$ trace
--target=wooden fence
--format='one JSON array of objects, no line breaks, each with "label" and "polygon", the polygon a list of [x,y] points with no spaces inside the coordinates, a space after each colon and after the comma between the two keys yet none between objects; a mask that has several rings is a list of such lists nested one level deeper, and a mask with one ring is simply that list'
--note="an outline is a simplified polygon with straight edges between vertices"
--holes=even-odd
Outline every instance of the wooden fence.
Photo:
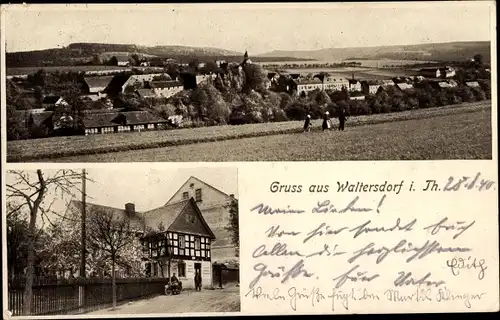
[{"label": "wooden fence", "polygon": [[[112,304],[112,283],[111,279],[85,279],[63,280],[43,280],[39,279],[34,282],[33,287],[31,315],[59,315],[83,313],[111,306]],[[121,303],[130,300],[152,296],[164,293],[164,286],[167,282],[167,279],[157,278],[135,278],[133,279],[116,279],[117,295],[117,302]],[[9,309],[15,316],[22,315],[24,284],[24,280],[10,280],[8,287],[8,299]]]}]

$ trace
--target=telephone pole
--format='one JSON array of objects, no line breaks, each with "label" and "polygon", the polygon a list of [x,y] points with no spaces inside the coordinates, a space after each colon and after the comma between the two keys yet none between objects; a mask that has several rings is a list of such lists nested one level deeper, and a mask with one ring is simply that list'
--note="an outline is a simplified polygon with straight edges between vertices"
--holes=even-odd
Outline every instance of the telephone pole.
[{"label": "telephone pole", "polygon": [[[85,266],[86,260],[86,170],[82,168],[82,202],[81,213],[82,217],[81,226],[81,251],[80,270],[79,274],[80,278],[86,278]],[[85,305],[85,284],[80,284],[78,294],[79,292],[79,305],[82,309]]]},{"label": "telephone pole", "polygon": [[86,275],[85,269],[86,259],[86,169],[82,169],[82,205],[81,212],[82,216],[81,227],[81,251],[80,272],[80,277],[85,279]]}]

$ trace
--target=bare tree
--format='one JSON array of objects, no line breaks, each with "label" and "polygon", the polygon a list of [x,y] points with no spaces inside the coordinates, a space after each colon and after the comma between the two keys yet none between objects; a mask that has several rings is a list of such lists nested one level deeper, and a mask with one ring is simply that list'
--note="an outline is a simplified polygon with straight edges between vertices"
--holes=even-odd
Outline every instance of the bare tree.
[{"label": "bare tree", "polygon": [[135,234],[135,230],[131,229],[130,219],[124,216],[119,216],[110,211],[100,209],[89,212],[88,217],[89,221],[88,232],[88,242],[89,248],[105,253],[111,262],[112,291],[113,299],[113,308],[115,308],[117,303],[116,274],[115,270],[118,260],[122,260],[120,256],[125,255],[133,247],[141,248],[138,246],[138,240]]},{"label": "bare tree", "polygon": [[[18,204],[7,213],[7,217],[14,213],[27,208],[29,213],[29,224],[27,240],[28,252],[27,257],[26,278],[23,301],[23,315],[31,315],[32,293],[32,288],[34,277],[36,227],[37,218],[41,217],[43,222],[48,221],[51,223],[50,219],[49,212],[57,214],[51,210],[53,204],[56,199],[60,199],[64,194],[74,195],[75,189],[78,191],[80,182],[82,177],[81,173],[71,170],[58,170],[50,172],[44,172],[40,169],[36,169],[36,173],[27,171],[17,170],[12,170],[7,172],[6,194],[7,201],[13,201]],[[49,203],[45,203],[46,197],[49,193],[53,193],[52,201]]]}]

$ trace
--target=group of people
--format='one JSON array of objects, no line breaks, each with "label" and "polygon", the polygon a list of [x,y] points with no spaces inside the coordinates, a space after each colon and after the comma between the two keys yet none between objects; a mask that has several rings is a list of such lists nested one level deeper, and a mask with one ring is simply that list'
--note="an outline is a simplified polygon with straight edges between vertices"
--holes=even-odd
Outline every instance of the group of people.
[{"label": "group of people", "polygon": [[[323,118],[322,129],[323,131],[328,130],[326,129],[331,130],[333,127],[333,125],[328,111],[326,111],[324,116]],[[339,121],[338,131],[344,131],[346,118],[346,114],[344,109],[342,107],[339,111],[338,117]],[[308,114],[305,120],[304,127],[304,132],[309,132],[311,129],[311,118],[310,114]]]}]

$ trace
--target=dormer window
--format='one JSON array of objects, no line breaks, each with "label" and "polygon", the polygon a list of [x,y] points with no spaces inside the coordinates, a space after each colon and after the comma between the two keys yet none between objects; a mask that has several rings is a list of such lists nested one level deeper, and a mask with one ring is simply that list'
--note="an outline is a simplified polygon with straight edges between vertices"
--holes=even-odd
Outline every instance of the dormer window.
[{"label": "dormer window", "polygon": [[183,199],[188,199],[189,197],[189,193],[187,192],[183,192]]},{"label": "dormer window", "polygon": [[195,192],[195,199],[197,202],[201,202],[202,200],[202,190],[200,189],[196,189]]}]

